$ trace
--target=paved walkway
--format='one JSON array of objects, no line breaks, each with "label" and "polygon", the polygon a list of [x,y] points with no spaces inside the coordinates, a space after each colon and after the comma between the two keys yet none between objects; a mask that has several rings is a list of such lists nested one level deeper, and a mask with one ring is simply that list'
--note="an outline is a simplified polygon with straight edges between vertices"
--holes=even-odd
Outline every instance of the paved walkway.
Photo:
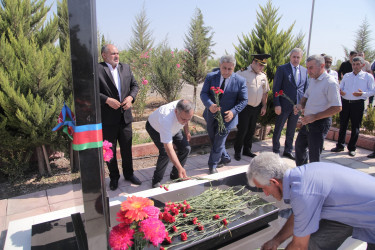
[{"label": "paved walkway", "polygon": [[[74,184],[41,191],[8,199],[0,200],[0,230],[1,234],[0,243],[0,249],[3,249],[4,243],[9,221],[25,218],[76,206],[82,205],[82,194],[80,190],[80,184]],[[366,157],[371,151],[359,148],[357,150],[357,155],[353,157],[348,156],[348,152],[332,153],[329,150],[335,146],[335,142],[326,140],[325,145],[326,150],[322,153],[322,161],[338,163],[364,172],[375,176],[375,159],[370,159]],[[151,180],[155,167],[146,168],[135,172],[142,182],[142,185],[138,186],[133,185],[121,178],[119,182],[119,188],[113,192],[108,189],[108,196],[112,198],[146,190],[151,188]],[[209,154],[204,154],[194,153],[189,156],[185,167],[189,176],[204,176],[208,174],[207,162]],[[257,153],[264,151],[272,151],[272,139],[253,143],[253,151]],[[233,159],[229,165],[219,169],[219,172],[243,166],[249,164],[251,158],[244,156],[240,162]],[[171,165],[169,165],[164,178],[163,182],[169,181],[169,174],[171,169]],[[234,153],[232,147],[227,150],[232,157]],[[285,159],[290,165],[294,166],[294,161]],[[107,188],[110,180],[106,178]],[[282,143],[285,138],[281,138]]]}]

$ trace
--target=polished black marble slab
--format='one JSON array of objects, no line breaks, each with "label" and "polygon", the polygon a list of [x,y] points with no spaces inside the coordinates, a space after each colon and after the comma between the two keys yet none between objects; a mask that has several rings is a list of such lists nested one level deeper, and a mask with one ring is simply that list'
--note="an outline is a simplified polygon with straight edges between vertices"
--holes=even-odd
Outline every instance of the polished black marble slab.
[{"label": "polished black marble slab", "polygon": [[[245,237],[251,237],[251,234],[263,229],[267,227],[268,223],[278,218],[279,209],[270,203],[256,209],[251,214],[250,210],[241,212],[238,216],[244,216],[237,220],[228,224],[228,229],[223,230],[219,233],[210,236],[194,242],[189,242],[168,249],[217,249],[225,246]],[[77,242],[75,242],[72,221],[70,217],[60,219],[32,226],[32,250],[57,249],[76,249]],[[211,187],[223,189],[235,186],[245,186],[245,190],[252,190],[247,184],[246,173],[242,173],[218,180],[189,187],[173,191],[167,191],[163,194],[149,197],[155,201],[155,206],[164,207],[165,202],[172,201],[180,201],[200,194]],[[118,224],[116,220],[116,213],[120,210],[120,205],[110,207],[111,221],[111,225],[114,226]],[[269,203],[260,198],[257,202],[261,204]],[[173,240],[172,244],[180,241],[177,238]],[[151,246],[147,249],[158,249]],[[52,238],[56,242],[51,242]],[[50,244],[54,244],[52,249]]]}]

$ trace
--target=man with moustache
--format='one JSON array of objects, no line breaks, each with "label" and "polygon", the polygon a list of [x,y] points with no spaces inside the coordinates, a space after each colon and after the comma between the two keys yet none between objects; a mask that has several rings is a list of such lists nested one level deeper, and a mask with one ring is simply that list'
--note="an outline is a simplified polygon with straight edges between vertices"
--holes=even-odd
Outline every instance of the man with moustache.
[{"label": "man with moustache", "polygon": [[134,184],[141,185],[141,182],[134,174],[132,158],[132,123],[133,119],[131,111],[132,103],[134,102],[139,89],[138,85],[132,73],[128,64],[123,64],[119,62],[119,53],[117,48],[111,44],[107,44],[102,47],[101,54],[104,62],[98,63],[98,69],[100,93],[103,139],[112,143],[112,150],[115,156],[107,163],[110,174],[110,190],[116,190],[118,186],[118,181],[120,177],[116,156],[116,150],[117,142],[119,142],[122,161],[122,167],[124,178]]},{"label": "man with moustache", "polygon": [[305,115],[300,119],[303,125],[299,132],[295,143],[296,157],[296,166],[300,166],[309,162],[316,162],[320,161],[320,156],[323,149],[323,144],[332,122],[331,116],[341,111],[341,101],[339,91],[339,86],[334,78],[325,72],[325,62],[323,57],[319,55],[312,55],[307,60],[306,66],[309,74],[309,86],[301,100],[300,103],[294,106],[294,110],[295,114],[302,112]]}]

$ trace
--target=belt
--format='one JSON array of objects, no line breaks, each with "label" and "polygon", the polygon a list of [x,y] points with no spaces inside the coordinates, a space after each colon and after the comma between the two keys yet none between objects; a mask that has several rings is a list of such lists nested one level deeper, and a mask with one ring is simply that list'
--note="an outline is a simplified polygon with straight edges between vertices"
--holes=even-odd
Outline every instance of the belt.
[{"label": "belt", "polygon": [[353,100],[341,99],[344,101],[348,103],[361,103],[365,101],[362,99],[357,100]]}]

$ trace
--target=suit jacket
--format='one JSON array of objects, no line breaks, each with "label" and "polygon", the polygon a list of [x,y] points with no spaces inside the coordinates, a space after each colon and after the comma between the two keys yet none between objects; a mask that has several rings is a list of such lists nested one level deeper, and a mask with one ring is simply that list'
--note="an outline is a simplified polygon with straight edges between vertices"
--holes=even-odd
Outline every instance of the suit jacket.
[{"label": "suit jacket", "polygon": [[139,89],[138,85],[132,73],[128,64],[119,63],[117,67],[120,79],[121,87],[121,101],[120,99],[117,88],[109,68],[105,62],[98,63],[98,71],[100,91],[100,99],[101,107],[102,125],[111,125],[120,124],[120,120],[124,118],[125,124],[131,123],[133,119],[131,111],[131,107],[126,111],[121,108],[115,110],[105,103],[108,97],[116,99],[121,102],[129,95],[133,97],[133,102],[134,102]]},{"label": "suit jacket", "polygon": [[278,67],[275,75],[273,84],[274,102],[274,106],[280,106],[284,109],[289,110],[293,109],[293,105],[284,97],[275,97],[275,93],[281,90],[289,97],[294,101],[294,104],[296,104],[300,101],[304,94],[307,88],[307,69],[300,65],[299,68],[300,73],[299,77],[300,81],[298,87],[295,81],[292,68],[289,62],[285,64]]},{"label": "suit jacket", "polygon": [[[228,122],[224,122],[227,129],[231,129],[235,127],[238,122],[238,118],[237,114],[241,112],[247,105],[248,97],[246,84],[246,80],[241,76],[235,73],[234,72],[231,76],[229,85],[226,88],[220,100],[221,112],[224,120],[224,112],[231,110],[234,116],[232,120]],[[209,89],[213,86],[216,87],[220,87],[220,80],[221,74],[220,70],[218,71],[212,72],[207,75],[201,92],[200,97],[202,101],[205,106],[204,117],[207,123],[207,128],[212,127],[212,125],[215,121],[214,115],[209,110],[210,106],[215,103],[214,94],[212,90]]]}]

